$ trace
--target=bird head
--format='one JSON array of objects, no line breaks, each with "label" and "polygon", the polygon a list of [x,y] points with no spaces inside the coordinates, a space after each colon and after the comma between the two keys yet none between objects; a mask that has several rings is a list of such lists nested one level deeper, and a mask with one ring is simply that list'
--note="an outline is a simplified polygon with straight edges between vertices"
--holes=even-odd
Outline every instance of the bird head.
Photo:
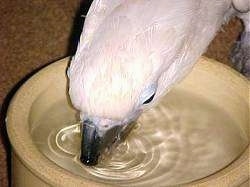
[{"label": "bird head", "polygon": [[[193,18],[182,13],[178,14],[171,9],[167,15],[165,8],[158,5],[157,1],[150,1],[150,4],[139,1],[126,1],[126,3],[121,3],[124,1],[94,1],[86,18],[81,37],[76,53],[72,59],[68,70],[69,84],[69,92],[72,103],[80,112],[81,119],[83,123],[82,147],[81,160],[85,165],[95,165],[101,152],[106,148],[110,146],[128,132],[131,126],[129,124],[137,119],[145,108],[152,106],[159,98],[169,90],[172,85],[180,79],[190,69],[188,63],[194,59],[187,55],[188,46],[186,42],[189,25],[187,20]],[[138,8],[142,10],[152,10],[144,14],[141,13]],[[168,1],[161,1],[165,3]]]},{"label": "bird head", "polygon": [[99,53],[100,55],[89,56],[90,53],[86,53],[87,57],[80,58],[86,60],[83,62],[78,62],[73,58],[68,72],[69,78],[69,93],[73,104],[80,112],[81,120],[83,124],[82,139],[81,161],[87,165],[95,165],[101,152],[112,145],[114,142],[118,141],[130,131],[131,127],[131,123],[135,121],[140,115],[144,109],[149,107],[154,103],[157,96],[156,92],[157,92],[158,77],[153,74],[153,66],[149,64],[145,65],[145,59],[139,57],[135,58],[129,55],[125,58],[114,54],[119,54],[111,51],[106,51],[103,53]]}]

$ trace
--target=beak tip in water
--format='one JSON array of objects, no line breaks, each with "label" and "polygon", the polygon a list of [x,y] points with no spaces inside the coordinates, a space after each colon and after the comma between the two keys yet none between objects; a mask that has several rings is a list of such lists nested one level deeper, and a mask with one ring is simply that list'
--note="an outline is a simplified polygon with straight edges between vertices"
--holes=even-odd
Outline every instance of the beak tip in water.
[{"label": "beak tip in water", "polygon": [[97,157],[93,157],[86,155],[81,155],[80,160],[84,165],[89,166],[93,166],[97,165],[98,161],[98,155]]}]

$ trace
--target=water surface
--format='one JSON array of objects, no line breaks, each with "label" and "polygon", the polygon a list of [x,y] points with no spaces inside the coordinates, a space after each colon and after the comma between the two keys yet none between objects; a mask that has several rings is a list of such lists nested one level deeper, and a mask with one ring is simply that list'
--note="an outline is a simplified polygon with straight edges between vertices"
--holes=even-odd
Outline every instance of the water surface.
[{"label": "water surface", "polygon": [[189,182],[206,177],[225,167],[242,153],[248,144],[243,132],[230,116],[221,108],[217,107],[216,104],[203,99],[198,96],[183,90],[173,90],[157,106],[145,112],[136,123],[135,127],[124,142],[120,144],[117,148],[102,156],[97,166],[93,167],[87,167],[81,164],[79,160],[80,146],[80,127],[77,121],[76,112],[69,107],[66,100],[58,102],[45,112],[40,120],[36,124],[32,124],[33,128],[31,132],[33,140],[41,152],[53,162],[75,174],[83,177],[104,183],[125,186],[141,186],[143,187],[155,185],[160,186],[175,185]]}]

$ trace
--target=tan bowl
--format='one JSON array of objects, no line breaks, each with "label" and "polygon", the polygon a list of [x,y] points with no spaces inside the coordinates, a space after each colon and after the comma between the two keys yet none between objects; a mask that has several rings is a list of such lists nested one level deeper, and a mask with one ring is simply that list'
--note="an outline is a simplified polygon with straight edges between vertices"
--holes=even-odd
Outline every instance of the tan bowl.
[{"label": "tan bowl", "polygon": [[[7,118],[7,127],[8,133],[12,146],[12,186],[28,187],[51,186],[73,187],[74,186],[104,186],[103,184],[99,184],[75,175],[55,164],[41,153],[32,141],[30,133],[31,125],[35,120],[39,119],[40,115],[45,111],[53,104],[59,100],[63,99],[67,99],[66,88],[66,83],[67,79],[65,73],[69,58],[65,58],[41,70],[22,86],[13,99],[9,107]],[[192,89],[192,91],[222,106],[238,123],[247,135],[249,135],[249,82],[243,76],[231,69],[213,60],[206,58],[201,58],[194,68],[191,74],[182,82],[177,86],[186,89]],[[244,183],[246,185],[248,184],[249,174],[249,147],[240,155],[237,159],[225,168],[214,174],[200,180],[187,184],[187,186],[238,186]],[[223,99],[216,97],[223,95]],[[48,88],[50,91],[46,95]]]}]

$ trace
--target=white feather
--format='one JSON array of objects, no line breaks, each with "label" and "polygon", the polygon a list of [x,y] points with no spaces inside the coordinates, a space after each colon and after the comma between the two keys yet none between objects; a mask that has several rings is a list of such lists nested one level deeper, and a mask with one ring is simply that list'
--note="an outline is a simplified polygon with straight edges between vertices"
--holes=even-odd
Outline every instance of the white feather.
[{"label": "white feather", "polygon": [[139,100],[140,96],[148,86],[154,84],[158,85],[156,96],[156,100],[170,89],[173,85],[184,77],[190,70],[199,57],[204,51],[223,22],[224,16],[230,8],[231,1],[227,0],[143,0],[95,0],[89,10],[76,54],[72,60],[69,70],[70,88],[69,92],[73,103],[81,112],[90,116],[98,116],[104,118],[124,120],[130,116],[141,108]]}]

